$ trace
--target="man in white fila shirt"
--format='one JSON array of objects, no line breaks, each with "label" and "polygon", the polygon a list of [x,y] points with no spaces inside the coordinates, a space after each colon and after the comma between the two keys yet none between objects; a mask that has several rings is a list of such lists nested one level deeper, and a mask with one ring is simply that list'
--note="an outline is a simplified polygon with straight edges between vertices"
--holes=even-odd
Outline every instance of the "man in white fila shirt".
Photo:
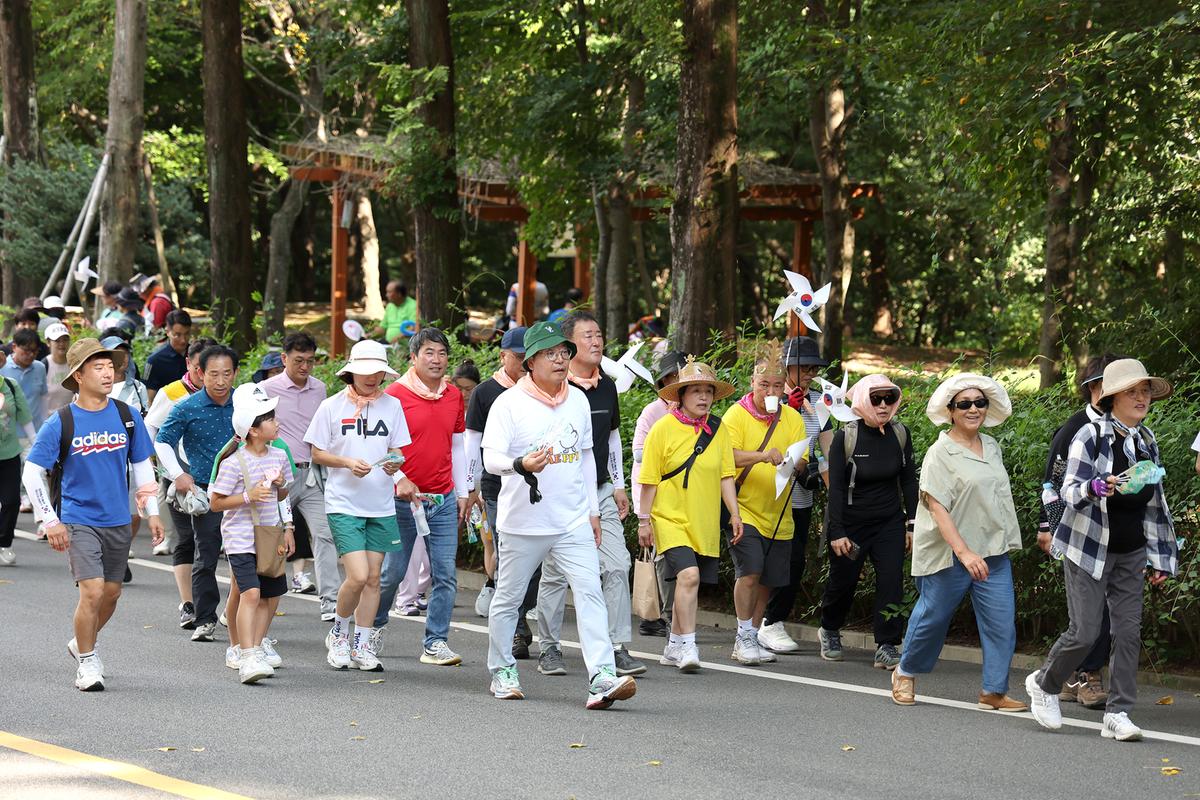
[{"label": "man in white fila shirt", "polygon": [[486,424],[482,442],[485,469],[502,478],[495,526],[498,533],[498,582],[489,615],[489,669],[492,674],[491,691],[498,699],[523,699],[512,648],[517,612],[531,575],[547,555],[552,555],[572,587],[583,654],[590,678],[587,709],[604,709],[637,693],[633,677],[616,675],[597,550],[601,540],[596,465],[592,451],[591,409],[582,392],[567,383],[568,364],[577,350],[555,323],[541,322],[529,328],[524,339],[527,375],[495,400]]}]

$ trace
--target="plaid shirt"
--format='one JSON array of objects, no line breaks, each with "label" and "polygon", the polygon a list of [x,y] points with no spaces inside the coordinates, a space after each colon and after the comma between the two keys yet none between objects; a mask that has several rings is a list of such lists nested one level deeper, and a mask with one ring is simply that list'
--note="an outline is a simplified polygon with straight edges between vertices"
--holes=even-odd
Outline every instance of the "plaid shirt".
[{"label": "plaid shirt", "polygon": [[[1057,557],[1066,557],[1097,580],[1103,576],[1109,534],[1106,499],[1093,497],[1087,487],[1091,480],[1111,473],[1113,469],[1113,444],[1116,438],[1111,416],[1106,415],[1097,421],[1081,428],[1071,442],[1067,468],[1060,494],[1066,506],[1062,519],[1055,532],[1052,553]],[[1148,561],[1154,569],[1173,575],[1177,569],[1178,550],[1173,523],[1160,482],[1146,509],[1144,526]],[[1148,428],[1142,427],[1140,432],[1154,462],[1161,463],[1156,440]]]}]

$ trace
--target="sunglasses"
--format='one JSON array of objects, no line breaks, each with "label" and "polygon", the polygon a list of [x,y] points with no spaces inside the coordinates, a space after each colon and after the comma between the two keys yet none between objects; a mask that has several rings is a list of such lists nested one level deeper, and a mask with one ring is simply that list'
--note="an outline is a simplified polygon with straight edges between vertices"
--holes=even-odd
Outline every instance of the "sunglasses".
[{"label": "sunglasses", "polygon": [[898,390],[889,390],[882,393],[871,393],[868,397],[872,406],[890,405],[894,405],[900,400],[901,394]]},{"label": "sunglasses", "polygon": [[951,403],[950,407],[963,411],[970,409],[973,406],[980,409],[987,408],[991,402],[986,397],[982,397],[971,400],[961,400]]}]

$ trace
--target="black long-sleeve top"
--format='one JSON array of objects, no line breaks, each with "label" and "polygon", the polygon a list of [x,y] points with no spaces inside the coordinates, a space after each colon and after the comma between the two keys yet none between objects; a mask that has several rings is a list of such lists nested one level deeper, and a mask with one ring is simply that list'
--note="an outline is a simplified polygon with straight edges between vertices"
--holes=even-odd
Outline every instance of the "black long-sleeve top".
[{"label": "black long-sleeve top", "polygon": [[[1043,483],[1053,483],[1053,475],[1055,462],[1060,459],[1065,463],[1069,458],[1069,449],[1074,436],[1083,427],[1100,418],[1103,414],[1089,405],[1070,417],[1056,432],[1052,440],[1044,470]],[[1039,528],[1045,528],[1048,524],[1044,503],[1039,508]]]},{"label": "black long-sleeve top", "polygon": [[829,540],[840,538],[863,524],[885,520],[895,516],[901,509],[901,501],[908,519],[914,518],[917,510],[918,494],[917,473],[910,436],[902,453],[897,436],[890,425],[881,430],[859,422],[853,458],[856,470],[852,501],[849,495],[852,465],[846,457],[845,430],[836,431],[827,456],[829,467]]}]

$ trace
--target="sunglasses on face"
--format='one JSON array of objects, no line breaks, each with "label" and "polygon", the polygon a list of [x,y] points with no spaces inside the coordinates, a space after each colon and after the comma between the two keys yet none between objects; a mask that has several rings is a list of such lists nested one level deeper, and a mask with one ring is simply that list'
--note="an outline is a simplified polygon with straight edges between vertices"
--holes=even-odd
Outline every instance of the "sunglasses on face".
[{"label": "sunglasses on face", "polygon": [[989,401],[986,397],[982,397],[971,400],[961,400],[951,403],[950,406],[959,410],[964,411],[969,409],[973,406],[976,408],[983,409],[989,406]]},{"label": "sunglasses on face", "polygon": [[901,395],[899,391],[895,390],[889,390],[882,393],[871,393],[868,397],[872,406],[890,405],[895,405],[900,399]]}]

